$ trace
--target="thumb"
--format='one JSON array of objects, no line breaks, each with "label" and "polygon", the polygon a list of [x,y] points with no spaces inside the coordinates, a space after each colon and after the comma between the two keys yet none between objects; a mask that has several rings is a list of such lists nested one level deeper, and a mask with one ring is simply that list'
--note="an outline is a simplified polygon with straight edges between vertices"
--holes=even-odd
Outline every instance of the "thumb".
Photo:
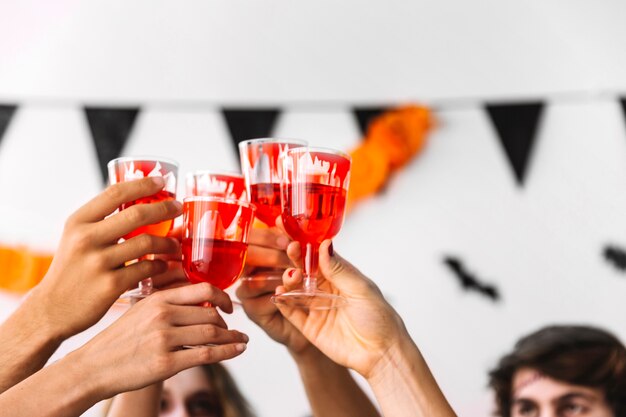
[{"label": "thumb", "polygon": [[369,287],[370,280],[365,277],[358,269],[334,252],[331,240],[324,240],[320,246],[319,253],[319,270],[325,279],[331,283],[335,287],[343,293],[344,292],[357,294],[366,292]]}]

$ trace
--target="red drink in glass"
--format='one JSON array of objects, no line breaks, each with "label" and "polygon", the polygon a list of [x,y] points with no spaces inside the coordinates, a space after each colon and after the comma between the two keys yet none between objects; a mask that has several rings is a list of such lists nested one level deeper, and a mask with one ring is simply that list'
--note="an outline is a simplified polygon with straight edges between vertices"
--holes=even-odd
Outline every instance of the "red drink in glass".
[{"label": "red drink in glass", "polygon": [[280,196],[280,185],[283,172],[281,158],[290,149],[305,146],[307,142],[296,140],[288,140],[265,138],[244,141],[239,143],[241,165],[251,203],[255,205],[257,210],[256,215],[262,222],[271,227],[275,226],[275,221],[281,211]]},{"label": "red drink in glass", "polygon": [[230,286],[239,278],[244,266],[248,245],[248,234],[254,218],[254,209],[246,202],[215,197],[197,196],[185,198],[183,208],[183,234],[182,251],[183,269],[189,281],[193,283],[207,282],[219,288],[224,289]]},{"label": "red drink in glass", "polygon": [[[176,183],[178,166],[175,162],[160,158],[138,157],[121,157],[108,162],[109,183],[113,184],[131,181],[147,177],[162,176],[165,182],[164,188],[156,194],[121,205],[118,210],[122,211],[137,204],[147,204],[176,199]],[[125,235],[123,239],[127,240],[144,233],[160,236],[166,236],[173,226],[173,220],[169,220],[159,223],[141,227]],[[125,298],[133,297],[142,298],[152,293],[152,281],[150,277],[140,282],[138,289],[127,293]],[[147,259],[153,255],[146,255]]]},{"label": "red drink in glass", "polygon": [[349,156],[341,152],[322,148],[296,148],[288,151],[282,162],[284,172],[281,186],[282,220],[285,229],[291,238],[299,242],[301,246],[304,269],[303,289],[286,292],[271,299],[275,302],[310,309],[324,309],[335,308],[346,301],[341,297],[321,291],[317,287],[317,278],[319,247],[323,240],[334,238],[342,226],[346,205],[346,197],[349,184],[351,161]]},{"label": "red drink in glass", "polygon": [[[237,279],[243,271],[248,245],[242,242],[214,239],[205,239],[201,242],[193,243],[192,239],[184,239],[182,243],[183,258],[184,260],[183,267],[187,274],[189,281],[193,283],[207,282],[223,290],[231,286]],[[195,257],[192,253],[194,247],[203,253],[197,253]]]},{"label": "red drink in glass", "polygon": [[269,226],[275,226],[276,219],[281,213],[281,207],[280,184],[274,183],[259,183],[250,186],[250,201],[254,203],[257,209],[255,214],[257,218]]},{"label": "red drink in glass", "polygon": [[[284,227],[289,235],[295,240],[306,243],[320,243],[324,240],[335,236],[341,228],[346,204],[346,190],[340,187],[336,187],[320,184],[305,184],[305,192],[308,196],[306,206],[296,213],[292,210],[285,210],[283,217]],[[286,208],[292,207],[293,192],[291,185],[286,185],[284,203]]]}]

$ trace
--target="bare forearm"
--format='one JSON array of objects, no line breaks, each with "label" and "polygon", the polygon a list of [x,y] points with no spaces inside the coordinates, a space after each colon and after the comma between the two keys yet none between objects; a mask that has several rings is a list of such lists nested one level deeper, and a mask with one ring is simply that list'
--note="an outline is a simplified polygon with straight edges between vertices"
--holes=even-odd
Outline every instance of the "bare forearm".
[{"label": "bare forearm", "polygon": [[314,416],[327,417],[359,416],[364,417],[379,417],[380,415],[365,393],[360,388],[347,369],[335,363],[314,347],[310,347],[305,354],[292,354],[297,364],[311,407]]},{"label": "bare forearm", "polygon": [[417,347],[407,335],[404,339],[383,358],[368,380],[376,396],[384,416],[400,417],[404,416],[417,417],[452,417],[456,416],[436,382],[427,365]]},{"label": "bare forearm", "polygon": [[84,372],[80,363],[66,358],[39,371],[0,395],[0,409],[4,415],[15,417],[28,417],[32,416],[47,417],[66,417],[79,416],[97,402],[104,398],[101,391],[96,388],[94,382],[90,380],[90,375]]},{"label": "bare forearm", "polygon": [[114,399],[112,405],[106,417],[124,417],[128,416],[141,417],[158,417],[160,410],[160,405],[162,390],[162,382],[148,386],[139,390],[118,394]]},{"label": "bare forearm", "polygon": [[29,297],[0,327],[0,394],[27,378],[42,368],[59,346],[63,339],[45,320],[45,314],[38,308],[36,299]]}]

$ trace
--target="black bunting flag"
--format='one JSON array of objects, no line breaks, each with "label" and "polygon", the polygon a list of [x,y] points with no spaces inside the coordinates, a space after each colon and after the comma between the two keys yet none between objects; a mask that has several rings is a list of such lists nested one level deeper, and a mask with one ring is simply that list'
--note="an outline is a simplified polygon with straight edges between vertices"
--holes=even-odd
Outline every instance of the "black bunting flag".
[{"label": "black bunting flag", "polygon": [[616,246],[610,245],[606,245],[603,251],[603,255],[606,261],[617,269],[623,272],[626,271],[626,251]]},{"label": "black bunting flag", "polygon": [[487,104],[486,109],[497,132],[507,157],[513,168],[518,185],[523,185],[525,175],[532,150],[540,118],[544,105],[542,102],[531,102],[527,103],[507,104]]},{"label": "black bunting flag", "polygon": [[625,120],[626,122],[626,98],[620,98],[621,107],[622,109]]},{"label": "black bunting flag", "polygon": [[365,136],[368,127],[371,121],[376,117],[380,115],[385,112],[388,108],[380,107],[357,107],[353,109],[353,113],[355,116],[362,136]]},{"label": "black bunting flag", "polygon": [[230,133],[232,142],[238,154],[238,143],[245,140],[251,139],[268,137],[272,136],[275,124],[280,113],[279,109],[270,108],[256,109],[228,109],[224,108],[222,111]]},{"label": "black bunting flag", "polygon": [[447,265],[454,274],[454,275],[459,281],[465,291],[471,291],[476,292],[487,298],[488,298],[495,302],[500,300],[500,292],[496,286],[484,283],[472,273],[468,272],[460,259],[450,256],[446,256],[443,261],[445,265]]},{"label": "black bunting flag", "polygon": [[11,105],[0,105],[0,143],[3,137],[14,114],[17,106]]},{"label": "black bunting flag", "polygon": [[103,179],[105,183],[108,177],[107,168],[107,164],[110,160],[119,156],[130,135],[139,110],[138,108],[106,108],[86,107],[85,112],[94,142]]}]

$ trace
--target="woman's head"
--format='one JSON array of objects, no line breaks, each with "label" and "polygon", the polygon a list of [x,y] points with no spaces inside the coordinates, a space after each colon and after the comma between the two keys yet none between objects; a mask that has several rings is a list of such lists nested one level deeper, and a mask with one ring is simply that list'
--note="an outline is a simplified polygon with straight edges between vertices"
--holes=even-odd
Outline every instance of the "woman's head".
[{"label": "woman's head", "polygon": [[185,370],[170,378],[164,382],[160,411],[160,417],[254,417],[249,405],[238,389],[234,381],[223,366],[219,364],[212,364]]},{"label": "woman's head", "polygon": [[540,330],[519,340],[512,352],[501,359],[496,369],[490,371],[490,385],[495,391],[498,416],[511,417],[523,416],[527,417],[550,416],[566,417],[575,416],[600,416],[621,417],[626,416],[626,348],[618,339],[609,333],[599,329],[585,326],[551,326]]}]

